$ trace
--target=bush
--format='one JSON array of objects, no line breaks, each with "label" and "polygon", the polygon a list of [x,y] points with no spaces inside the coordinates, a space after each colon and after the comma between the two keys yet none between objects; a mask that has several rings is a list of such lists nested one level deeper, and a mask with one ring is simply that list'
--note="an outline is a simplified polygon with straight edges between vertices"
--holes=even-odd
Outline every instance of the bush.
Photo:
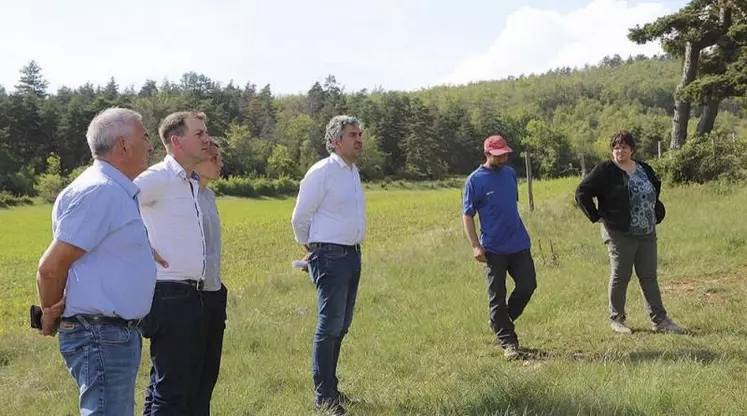
[{"label": "bush", "polygon": [[37,185],[36,186],[36,192],[45,202],[53,203],[57,197],[57,196],[68,184],[67,178],[61,176],[58,174],[46,173],[39,176]]},{"label": "bush", "polygon": [[274,180],[273,184],[278,195],[288,195],[297,193],[299,188],[299,182],[287,177],[283,177]]},{"label": "bush", "polygon": [[681,149],[668,151],[662,158],[651,162],[652,166],[664,180],[673,184],[702,183],[719,180],[724,181],[733,181],[747,178],[747,155],[741,150],[745,144],[733,137],[727,137],[718,133],[713,133],[708,135],[690,138]]},{"label": "bush", "polygon": [[219,195],[225,195],[247,197],[255,197],[259,196],[253,185],[253,180],[245,177],[232,176],[224,179],[223,178],[211,184],[211,188]]},{"label": "bush", "polygon": [[272,181],[268,179],[264,178],[259,178],[254,180],[254,186],[256,191],[259,195],[266,196],[273,196],[277,194],[276,190]]},{"label": "bush", "polygon": [[5,208],[14,206],[25,205],[29,205],[33,204],[33,200],[29,197],[25,196],[21,197],[15,196],[6,192],[0,192],[0,208]]},{"label": "bush", "polygon": [[272,180],[265,178],[253,178],[234,176],[225,179],[221,179],[215,182],[210,185],[217,195],[222,195],[244,197],[251,197],[284,195],[295,194],[298,190],[299,182],[287,177]]},{"label": "bush", "polygon": [[70,183],[74,180],[90,166],[88,165],[84,165],[77,168],[76,168],[69,173],[67,177],[68,183]]}]

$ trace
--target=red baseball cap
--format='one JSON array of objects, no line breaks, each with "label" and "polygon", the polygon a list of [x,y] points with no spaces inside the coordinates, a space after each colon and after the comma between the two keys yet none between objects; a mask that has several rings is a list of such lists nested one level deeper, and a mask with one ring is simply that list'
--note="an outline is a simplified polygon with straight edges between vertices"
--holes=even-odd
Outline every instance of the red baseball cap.
[{"label": "red baseball cap", "polygon": [[501,136],[495,135],[487,138],[484,143],[484,152],[495,156],[499,156],[505,154],[513,152],[513,151],[507,144],[505,139]]}]

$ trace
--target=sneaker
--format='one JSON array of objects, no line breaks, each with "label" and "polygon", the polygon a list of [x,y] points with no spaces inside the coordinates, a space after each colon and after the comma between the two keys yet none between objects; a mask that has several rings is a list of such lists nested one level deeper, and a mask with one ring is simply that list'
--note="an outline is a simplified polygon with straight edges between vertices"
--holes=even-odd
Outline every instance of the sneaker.
[{"label": "sneaker", "polygon": [[348,415],[347,410],[342,406],[338,400],[334,400],[330,401],[325,401],[321,402],[317,401],[315,403],[315,408],[321,411],[324,415],[335,416],[344,416]]},{"label": "sneaker", "polygon": [[685,329],[676,324],[668,318],[653,327],[653,332],[667,332],[672,333],[683,334],[687,332]]},{"label": "sneaker", "polygon": [[514,344],[508,344],[504,346],[503,345],[504,354],[504,358],[508,359],[506,360],[511,360],[515,359],[519,357],[518,345]]},{"label": "sneaker", "polygon": [[611,327],[614,332],[622,334],[632,334],[632,330],[628,327],[626,326],[624,322],[612,321],[611,323]]}]

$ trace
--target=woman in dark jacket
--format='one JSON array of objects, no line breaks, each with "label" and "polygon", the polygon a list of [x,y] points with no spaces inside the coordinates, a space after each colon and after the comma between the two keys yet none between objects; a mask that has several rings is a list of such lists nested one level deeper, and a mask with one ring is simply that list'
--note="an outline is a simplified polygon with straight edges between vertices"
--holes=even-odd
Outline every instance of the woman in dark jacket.
[{"label": "woman in dark jacket", "polygon": [[646,307],[654,331],[684,333],[684,329],[677,325],[668,317],[663,304],[657,280],[657,246],[655,226],[664,219],[665,209],[659,198],[662,183],[649,165],[633,158],[636,146],[633,136],[624,130],[611,137],[612,160],[598,164],[578,186],[575,197],[578,204],[592,223],[601,222],[602,239],[608,248],[611,270],[609,285],[609,310],[612,330],[616,332],[628,334],[633,331],[626,325],[625,304],[627,287],[634,267],[639,280]]}]

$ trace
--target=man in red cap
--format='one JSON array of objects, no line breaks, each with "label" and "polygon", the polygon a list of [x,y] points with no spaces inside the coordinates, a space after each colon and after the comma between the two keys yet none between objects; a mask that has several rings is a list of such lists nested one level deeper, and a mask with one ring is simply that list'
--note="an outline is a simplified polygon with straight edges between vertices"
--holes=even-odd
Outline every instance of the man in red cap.
[{"label": "man in red cap", "polygon": [[[506,164],[512,150],[507,144],[503,132],[486,138],[484,145],[485,163],[472,172],[465,182],[463,205],[463,226],[473,250],[474,259],[484,264],[488,284],[490,324],[508,360],[519,357],[519,343],[513,322],[520,316],[536,288],[536,277],[534,264],[530,250],[530,239],[519,215],[518,206],[518,182],[515,170]],[[507,271],[515,281],[515,288],[507,302],[505,281]],[[479,240],[476,232],[474,218],[475,214],[479,215],[481,234]]]}]

